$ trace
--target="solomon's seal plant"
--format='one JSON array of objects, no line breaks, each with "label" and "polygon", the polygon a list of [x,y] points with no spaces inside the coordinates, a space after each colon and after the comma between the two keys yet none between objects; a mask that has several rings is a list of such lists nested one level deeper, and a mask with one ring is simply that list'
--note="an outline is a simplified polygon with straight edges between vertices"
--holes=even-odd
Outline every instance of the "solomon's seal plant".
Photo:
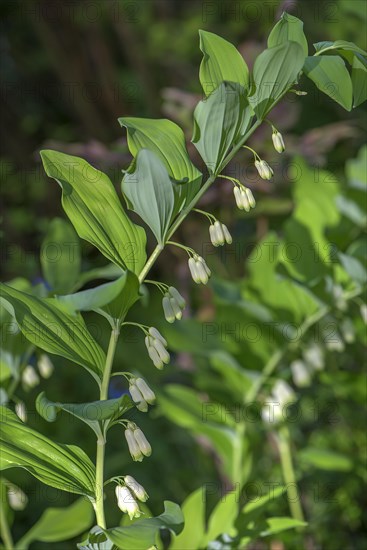
[{"label": "solomon's seal plant", "polygon": [[[206,178],[188,157],[183,132],[173,121],[123,117],[118,121],[127,131],[128,146],[133,158],[122,177],[122,202],[108,177],[82,159],[52,150],[40,151],[45,172],[60,186],[63,209],[80,237],[94,245],[111,264],[94,276],[110,281],[93,288],[81,289],[94,275],[81,274],[77,261],[68,267],[51,265],[43,258],[44,276],[51,290],[19,285],[19,280],[1,286],[2,317],[13,328],[15,338],[20,330],[28,343],[15,369],[14,381],[10,381],[2,398],[1,419],[1,469],[21,467],[47,485],[85,497],[71,506],[73,514],[93,508],[95,525],[79,549],[150,548],[157,543],[160,529],[169,529],[173,540],[183,528],[183,517],[178,504],[166,501],[164,513],[154,518],[144,517],[140,504],[148,499],[147,491],[127,472],[109,480],[105,480],[105,450],[112,426],[121,427],[121,453],[129,452],[133,461],[143,462],[154,452],[154,441],[139,428],[138,414],[146,413],[155,402],[155,392],[139,374],[114,371],[116,346],[121,342],[125,347],[123,328],[128,325],[138,326],[144,334],[147,355],[157,369],[163,369],[170,361],[169,340],[154,327],[125,320],[131,308],[142,297],[142,283],[155,285],[161,292],[164,317],[170,323],[181,319],[186,303],[177,289],[163,282],[146,279],[165,246],[178,246],[188,254],[188,268],[195,283],[206,284],[211,276],[209,262],[194,250],[170,239],[193,210],[208,217],[210,240],[215,247],[233,242],[228,228],[211,214],[195,207],[205,192],[221,177],[233,184],[234,201],[238,208],[247,212],[255,206],[255,197],[246,182],[226,175],[224,169],[243,147],[253,152],[255,166],[261,178],[270,180],[274,173],[272,167],[245,143],[264,121],[271,126],[273,146],[281,154],[285,149],[284,139],[269,119],[272,108],[290,92],[302,96],[301,79],[307,77],[348,111],[362,102],[358,74],[352,65],[350,74],[344,59],[358,58],[361,66],[366,67],[366,54],[352,43],[318,43],[315,55],[310,55],[301,20],[284,13],[269,35],[267,48],[257,57],[252,74],[234,45],[209,32],[200,31],[200,46],[203,56],[199,75],[205,98],[195,108],[193,142],[205,165]],[[68,412],[94,432],[96,439],[96,456],[89,457],[80,446],[56,443],[28,426],[26,411],[16,397],[16,388],[19,381],[30,388],[38,385],[41,379],[27,359],[40,349],[38,367],[41,377],[51,376],[53,368],[48,354],[57,355],[83,368],[94,381],[96,391],[89,403],[51,402],[42,391],[36,401],[37,412],[48,422],[55,422],[60,411]],[[90,311],[100,314],[100,323],[109,323],[111,331],[108,347],[104,349],[88,329],[83,314]],[[126,526],[112,526],[107,513],[113,504],[105,500],[105,486],[115,483],[116,506],[136,522]],[[126,378],[130,394],[111,399],[109,395],[110,379],[114,375]],[[145,229],[129,218],[127,208],[137,214],[155,237],[156,245],[147,258]],[[3,543],[8,550],[14,547],[3,499],[1,517]],[[294,397],[286,384],[280,382],[272,389],[272,398],[288,403]],[[307,373],[297,364],[291,370],[298,383],[306,383]],[[34,531],[23,537],[16,546],[24,549],[37,536]],[[9,505],[18,508],[19,490],[8,494]],[[308,361],[320,364],[318,351],[307,349]],[[52,231],[69,231],[62,220],[58,220]],[[83,522],[71,532],[73,536],[87,530]],[[257,396],[258,385],[251,396]]]}]

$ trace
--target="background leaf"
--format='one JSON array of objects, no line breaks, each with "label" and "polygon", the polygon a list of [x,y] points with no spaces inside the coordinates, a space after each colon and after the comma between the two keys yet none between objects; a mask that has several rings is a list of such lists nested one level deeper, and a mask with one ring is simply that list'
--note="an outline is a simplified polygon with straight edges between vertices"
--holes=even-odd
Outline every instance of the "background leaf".
[{"label": "background leaf", "polygon": [[170,550],[192,550],[192,548],[200,548],[205,531],[205,517],[206,497],[204,488],[200,487],[186,498],[182,506],[182,511],[184,518],[184,528],[178,536],[174,538],[170,545]]},{"label": "background leaf", "polygon": [[109,260],[122,268],[138,273],[145,263],[146,257],[145,249],[146,239],[144,230],[131,222],[122,208],[112,183],[107,176],[93,167],[83,159],[50,150],[42,150],[41,156],[47,175],[55,179],[60,185],[62,189],[62,203],[65,210],[80,237],[90,242],[100,250]]},{"label": "background leaf", "polygon": [[55,218],[49,224],[48,231],[45,238],[42,243],[40,259],[44,276],[52,291],[58,294],[68,293],[72,291],[79,277],[81,265],[81,261],[80,242],[73,228],[69,222],[60,218]]}]

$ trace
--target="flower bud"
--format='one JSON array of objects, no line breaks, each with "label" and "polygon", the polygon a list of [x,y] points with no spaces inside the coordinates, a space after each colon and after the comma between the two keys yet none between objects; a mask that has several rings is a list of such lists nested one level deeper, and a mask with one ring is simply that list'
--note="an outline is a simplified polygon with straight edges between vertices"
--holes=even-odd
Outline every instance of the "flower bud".
[{"label": "flower bud", "polygon": [[141,512],[137,503],[130,491],[128,487],[117,485],[115,491],[118,506],[121,511],[129,514],[130,520],[140,517]]},{"label": "flower bud", "polygon": [[146,502],[149,497],[145,490],[143,486],[136,481],[132,476],[128,475],[123,478],[125,479],[124,480],[125,484],[132,493],[142,502]]},{"label": "flower bud", "polygon": [[256,202],[255,200],[252,192],[251,189],[247,188],[245,188],[245,191],[248,202],[250,207],[253,208],[256,206]]},{"label": "flower bud", "polygon": [[243,206],[241,196],[241,190],[236,186],[234,186],[233,190],[236,203],[237,207],[241,210],[243,209]]},{"label": "flower bud", "polygon": [[203,266],[206,273],[209,278],[211,275],[211,271],[205,261],[201,256],[198,256],[197,258],[197,262]]},{"label": "flower bud", "polygon": [[190,270],[191,276],[194,282],[198,284],[201,282],[199,272],[197,268],[197,263],[194,258],[190,257],[188,261],[188,265]]},{"label": "flower bud", "polygon": [[40,379],[35,370],[31,365],[27,365],[24,370],[22,376],[22,381],[24,385],[25,386],[30,389],[34,388],[36,386],[40,383]]},{"label": "flower bud", "polygon": [[161,341],[165,347],[167,346],[167,342],[166,340],[158,330],[154,327],[150,327],[149,329],[149,333],[152,337]]},{"label": "flower bud", "polygon": [[7,489],[7,493],[9,505],[13,510],[18,511],[24,510],[28,502],[28,498],[26,494],[17,486],[13,484],[9,484]]},{"label": "flower bud", "polygon": [[273,176],[273,171],[269,165],[265,160],[262,160],[260,161],[262,173],[263,174],[261,177],[266,180],[270,180]]},{"label": "flower bud", "polygon": [[129,388],[129,392],[131,396],[132,399],[136,405],[139,410],[143,412],[147,412],[148,408],[148,406],[144,398],[136,384],[135,378],[134,380],[133,377],[130,381]]},{"label": "flower bud", "polygon": [[163,298],[162,303],[165,318],[167,322],[172,323],[175,321],[176,317],[175,313],[172,306],[170,299],[166,294]]},{"label": "flower bud", "polygon": [[226,243],[228,244],[232,244],[232,237],[226,225],[222,224],[222,229]]},{"label": "flower bud", "polygon": [[54,368],[53,364],[47,354],[41,354],[41,355],[37,363],[37,366],[40,373],[42,377],[47,379],[48,378],[52,375]]},{"label": "flower bud", "polygon": [[281,153],[285,151],[285,146],[283,138],[281,134],[276,130],[275,129],[272,135],[272,139],[275,150],[279,153]]},{"label": "flower bud", "polygon": [[125,436],[128,446],[130,454],[133,460],[141,462],[143,460],[143,456],[140,448],[137,441],[136,441],[133,430],[129,426],[125,431]]},{"label": "flower bud", "polygon": [[305,349],[303,353],[303,357],[306,362],[309,366],[315,370],[322,370],[324,367],[324,360],[323,351],[321,347],[315,343]]},{"label": "flower bud", "polygon": [[141,378],[137,378],[135,381],[136,386],[137,386],[141,393],[144,399],[147,403],[152,404],[155,402],[156,398],[155,394],[151,388],[148,385],[145,380]]},{"label": "flower bud", "polygon": [[211,242],[213,245],[214,246],[219,246],[219,244],[217,240],[217,233],[214,225],[210,225],[209,228],[209,234]]},{"label": "flower bud", "polygon": [[145,343],[147,348],[148,354],[153,363],[155,367],[161,370],[163,367],[163,363],[157,351],[150,342],[153,342],[152,338],[148,336],[145,339]]},{"label": "flower bud", "polygon": [[26,423],[27,421],[27,410],[24,402],[20,401],[15,404],[15,412],[22,422]]},{"label": "flower bud", "polygon": [[174,298],[181,309],[184,309],[186,305],[186,304],[185,300],[177,290],[176,288],[171,286],[171,287],[168,288],[168,291],[172,298]]},{"label": "flower bud", "polygon": [[215,230],[217,243],[222,246],[225,242],[225,239],[223,231],[221,221],[220,223],[217,219],[214,224],[214,226]]},{"label": "flower bud", "polygon": [[281,406],[284,406],[294,401],[295,401],[296,395],[292,388],[283,380],[278,380],[275,384],[272,390],[272,395],[276,401],[278,401]]},{"label": "flower bud", "polygon": [[351,319],[349,318],[345,318],[342,322],[340,327],[342,332],[343,337],[346,343],[350,344],[354,342],[355,340],[355,331],[353,323]]},{"label": "flower bud", "polygon": [[144,456],[148,457],[151,455],[152,451],[151,446],[140,428],[136,427],[133,433],[135,440],[137,443],[141,452]]},{"label": "flower bud", "polygon": [[367,304],[364,303],[360,305],[360,313],[363,320],[364,324],[367,324]]},{"label": "flower bud", "polygon": [[182,316],[182,311],[178,304],[174,298],[170,298],[170,303],[176,319],[179,320],[181,320]]},{"label": "flower bud", "polygon": [[309,369],[305,363],[301,360],[294,360],[290,366],[294,383],[298,387],[305,387],[310,385],[311,379],[311,374]]}]

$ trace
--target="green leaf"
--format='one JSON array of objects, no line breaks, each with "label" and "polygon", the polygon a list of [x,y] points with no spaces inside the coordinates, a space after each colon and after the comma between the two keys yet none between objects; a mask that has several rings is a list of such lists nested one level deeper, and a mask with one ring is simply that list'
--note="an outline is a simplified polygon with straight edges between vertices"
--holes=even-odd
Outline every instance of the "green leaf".
[{"label": "green leaf", "polygon": [[343,60],[338,56],[310,56],[305,59],[304,72],[308,78],[314,82],[318,89],[333,99],[348,111],[352,110],[353,90],[351,78]]},{"label": "green leaf", "polygon": [[269,536],[278,533],[283,532],[290,529],[294,529],[299,527],[303,527],[308,526],[306,522],[292,518],[286,517],[273,517],[266,520],[267,527],[260,532],[260,536],[263,537]]},{"label": "green leaf", "polygon": [[61,410],[65,411],[87,424],[96,434],[98,438],[103,433],[111,421],[119,417],[134,406],[131,400],[126,394],[118,398],[93,402],[72,404],[68,403],[53,402],[47,399],[44,392],[41,392],[36,399],[36,410],[47,422],[54,422],[58,414]]},{"label": "green leaf", "polygon": [[86,540],[76,545],[79,550],[116,550],[116,546],[108,539],[103,531],[98,526],[94,526],[90,531]]},{"label": "green leaf", "polygon": [[299,452],[298,458],[302,462],[322,470],[333,471],[351,471],[353,468],[353,463],[351,459],[341,454],[326,450],[309,447]]},{"label": "green leaf", "polygon": [[228,493],[222,497],[215,507],[208,521],[208,529],[202,544],[204,548],[211,541],[215,540],[220,534],[225,533],[233,536],[236,532],[234,529],[234,523],[238,513],[239,490],[237,489]]},{"label": "green leaf", "polygon": [[258,118],[263,120],[272,108],[297,80],[299,74],[303,67],[305,59],[305,55],[302,48],[298,42],[288,41],[276,46],[265,50],[258,56],[255,62],[253,72],[253,82],[254,80],[253,92],[249,100]]},{"label": "green leaf", "polygon": [[351,188],[359,190],[365,192],[367,191],[367,176],[365,167],[367,163],[367,145],[360,148],[357,158],[349,159],[346,164],[346,172],[348,183]]},{"label": "green leaf", "polygon": [[367,69],[365,64],[363,63],[358,55],[355,55],[353,60],[352,67],[352,72],[351,76],[353,88],[353,107],[357,107],[365,101],[367,100]]},{"label": "green leaf", "polygon": [[40,259],[44,276],[52,291],[56,293],[66,293],[72,291],[76,283],[80,273],[81,261],[81,256],[79,239],[70,223],[60,218],[54,218],[50,223],[47,234],[42,244]]},{"label": "green leaf", "polygon": [[367,274],[366,270],[360,261],[352,256],[339,252],[338,255],[340,261],[345,270],[348,274],[356,283],[363,284],[367,282]]},{"label": "green leaf", "polygon": [[302,158],[296,158],[293,166],[290,170],[290,178],[294,183],[292,191],[295,207],[291,217],[285,224],[285,241],[281,260],[290,275],[305,283],[308,283],[326,274],[332,262],[332,250],[329,241],[326,237],[326,230],[339,224],[340,216],[337,206],[336,199],[339,190],[339,186],[335,176],[331,173],[323,170],[316,171],[307,165]]},{"label": "green leaf", "polygon": [[142,219],[150,228],[154,234],[159,244],[163,244],[167,232],[171,223],[175,202],[175,197],[172,183],[164,164],[154,153],[147,149],[141,149],[137,155],[133,170],[125,174],[122,183],[122,191],[128,201],[129,205]]},{"label": "green leaf", "polygon": [[89,332],[82,317],[78,315],[72,315],[60,304],[54,299],[41,299],[26,293],[17,290],[7,285],[0,283],[1,294],[0,301],[9,312],[16,320],[24,336],[33,344],[50,353],[59,355],[84,367],[93,375],[96,380],[100,379],[105,363],[105,354]]},{"label": "green leaf", "polygon": [[93,244],[111,261],[123,269],[129,269],[138,274],[145,262],[146,258],[145,250],[146,238],[143,228],[132,223],[124,211],[118,199],[115,189],[107,176],[93,167],[83,159],[50,150],[43,150],[41,155],[45,170],[48,176],[54,178],[60,185],[62,189],[62,201],[63,207],[74,226],[79,236]]},{"label": "green leaf", "polygon": [[65,508],[49,508],[43,513],[41,517],[25,535],[16,543],[16,550],[27,550],[29,546],[33,541],[50,542],[62,542],[75,537],[89,528],[94,518],[93,508],[89,500],[82,498]]},{"label": "green leaf", "polygon": [[274,489],[268,493],[247,503],[243,508],[241,514],[241,523],[244,521],[248,522],[254,518],[254,514],[260,513],[266,506],[270,502],[276,499],[285,494],[286,490],[286,487],[282,486]]},{"label": "green leaf", "polygon": [[308,45],[306,37],[303,31],[303,22],[299,19],[285,12],[283,12],[282,16],[272,30],[268,38],[268,47],[271,48],[289,41],[297,42],[302,48],[304,55],[308,56]]},{"label": "green leaf", "polygon": [[57,296],[56,300],[68,308],[73,312],[82,311],[95,311],[108,316],[113,319],[117,319],[121,322],[125,317],[128,311],[131,307],[139,298],[139,281],[136,275],[130,271],[126,271],[124,274],[113,282],[105,283],[94,288],[63,296]]},{"label": "green leaf", "polygon": [[55,443],[30,427],[22,423],[16,415],[5,407],[0,407],[1,430],[0,435],[1,446],[0,465],[1,470],[16,467],[24,468],[35,477],[46,484],[65,491],[94,497],[95,483],[95,467],[83,450],[78,447]]},{"label": "green leaf", "polygon": [[341,52],[349,51],[358,54],[362,56],[367,57],[367,52],[355,45],[354,43],[343,40],[338,40],[334,42],[328,41],[316,43],[315,42],[314,47],[318,55],[327,53],[331,53],[332,55],[336,52],[340,53]]},{"label": "green leaf", "polygon": [[200,48],[204,55],[200,66],[199,77],[205,95],[208,96],[224,81],[236,83],[243,87],[246,92],[249,87],[249,70],[242,56],[235,46],[221,37],[213,33],[199,29],[200,43]]},{"label": "green leaf", "polygon": [[189,157],[186,147],[184,134],[180,127],[173,122],[167,119],[152,119],[123,117],[118,119],[121,126],[125,126],[127,130],[128,146],[131,154],[135,157],[142,148],[148,149],[157,155],[157,156],[164,164],[170,177],[174,180],[181,183],[176,186],[176,191],[179,198],[175,211],[179,211],[185,203],[189,203],[196,194],[200,187],[202,176],[201,172],[194,166]]},{"label": "green leaf", "polygon": [[169,501],[164,501],[164,512],[157,517],[147,518],[135,521],[132,525],[125,527],[117,527],[104,530],[104,532],[113,543],[120,548],[125,548],[131,550],[138,550],[150,548],[156,544],[159,533],[161,529],[167,529],[177,534],[182,531],[184,519],[180,507],[176,504]]},{"label": "green leaf", "polygon": [[205,516],[206,496],[204,487],[200,487],[186,498],[182,506],[182,511],[184,518],[184,527],[181,533],[173,539],[170,546],[170,550],[191,550],[194,548],[202,548],[202,541],[205,531]]},{"label": "green leaf", "polygon": [[208,98],[198,103],[194,113],[194,131],[192,141],[197,149],[208,168],[210,172],[214,174],[218,172],[225,157],[238,140],[246,131],[249,125],[251,118],[251,113],[245,96],[239,93],[238,87],[234,84],[229,82],[223,82],[219,86]]},{"label": "green leaf", "polygon": [[240,478],[240,473],[237,468],[242,450],[241,438],[239,441],[236,431],[236,423],[234,418],[229,414],[223,414],[222,406],[218,403],[213,402],[207,403],[200,399],[199,395],[192,389],[177,385],[171,384],[166,386],[164,394],[159,394],[159,405],[160,409],[169,420],[182,427],[191,431],[192,435],[197,435],[206,436],[210,441],[221,459],[223,469],[232,481],[238,482]]}]

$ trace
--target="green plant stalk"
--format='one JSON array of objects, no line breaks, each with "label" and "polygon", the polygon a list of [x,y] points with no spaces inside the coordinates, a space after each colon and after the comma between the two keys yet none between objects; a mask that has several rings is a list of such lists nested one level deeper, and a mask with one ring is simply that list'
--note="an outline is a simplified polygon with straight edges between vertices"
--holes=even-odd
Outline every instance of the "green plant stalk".
[{"label": "green plant stalk", "polygon": [[293,466],[292,456],[290,446],[290,434],[287,426],[283,425],[279,430],[278,437],[278,445],[283,476],[287,489],[287,493],[290,510],[293,518],[300,521],[304,522],[304,517],[302,508],[295,474]]},{"label": "green plant stalk", "polygon": [[[106,524],[104,510],[104,473],[105,451],[106,439],[102,436],[97,439],[96,462],[96,473],[95,496],[95,501],[94,505],[97,523],[101,528],[106,528]],[[103,376],[100,393],[100,400],[103,401],[108,399],[108,390],[115,353],[120,331],[119,326],[116,324],[111,333]]]},{"label": "green plant stalk", "polygon": [[0,525],[1,537],[3,541],[4,544],[4,548],[6,548],[6,550],[13,550],[14,546],[14,544],[9,526],[6,516],[5,507],[3,502],[0,502]]}]

